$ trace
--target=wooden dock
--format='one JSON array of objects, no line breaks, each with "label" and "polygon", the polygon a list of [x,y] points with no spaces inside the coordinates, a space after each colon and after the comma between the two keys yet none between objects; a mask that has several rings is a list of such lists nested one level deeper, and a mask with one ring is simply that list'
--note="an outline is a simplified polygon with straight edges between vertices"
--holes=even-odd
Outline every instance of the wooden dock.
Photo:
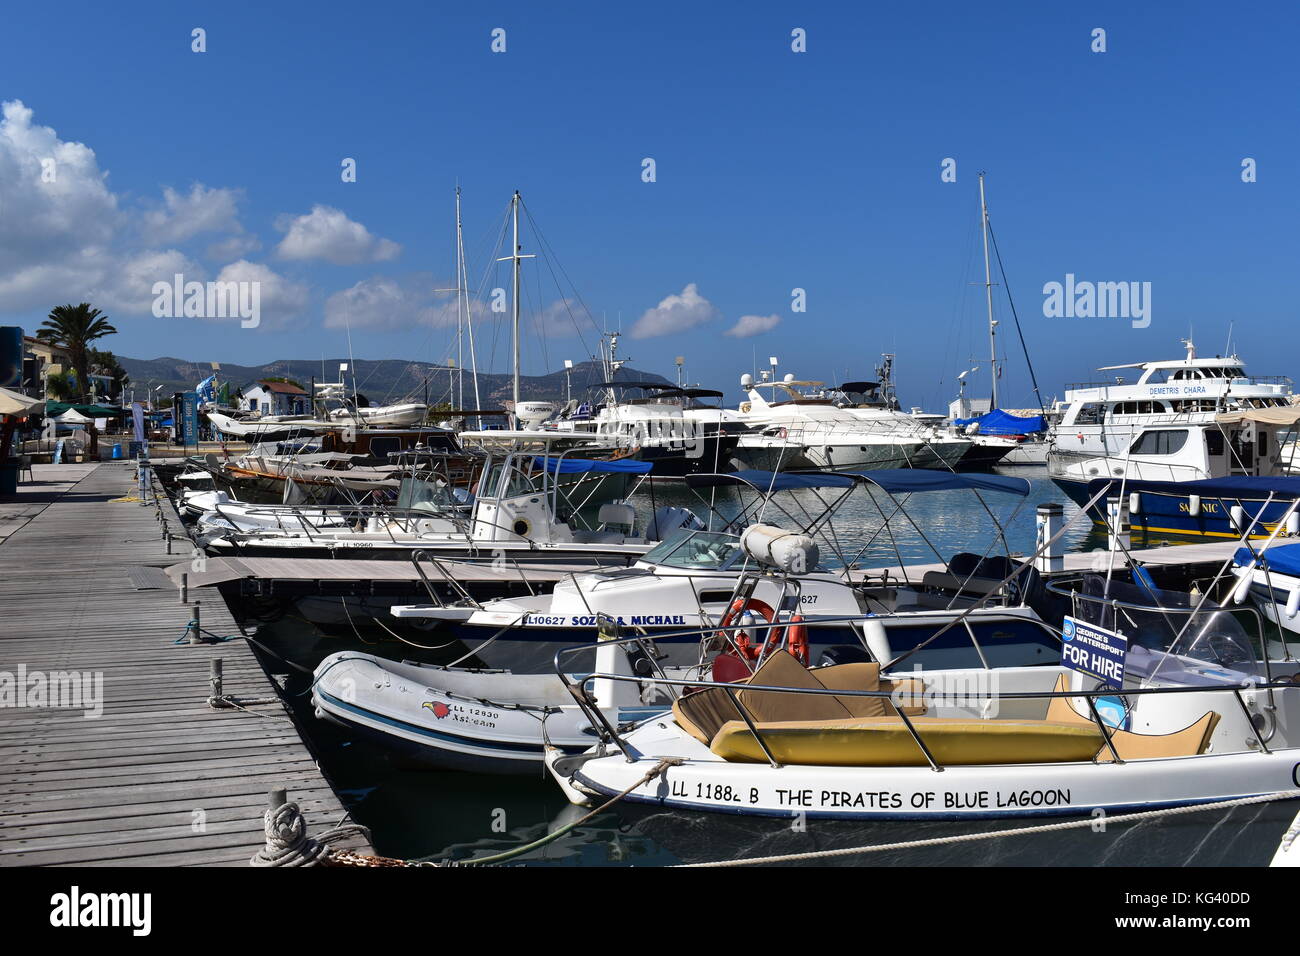
[{"label": "wooden dock", "polygon": [[[262,815],[269,789],[283,786],[302,809],[311,835],[340,823],[346,814],[261,664],[243,639],[202,645],[176,644],[192,615],[173,589],[136,590],[127,566],[165,567],[176,562],[163,540],[155,506],[130,499],[135,495],[133,463],[116,462],[93,465],[35,466],[35,481],[0,506],[0,675],[70,672],[102,677],[102,715],[93,718],[77,708],[0,705],[0,865],[244,865],[263,844]],[[276,699],[241,711],[208,706],[210,661],[222,660],[225,693],[239,699]],[[239,634],[234,619],[215,591],[203,591],[203,628],[220,635]],[[340,845],[370,853],[364,839],[353,838]],[[161,506],[179,532],[174,510],[164,497]]]}]

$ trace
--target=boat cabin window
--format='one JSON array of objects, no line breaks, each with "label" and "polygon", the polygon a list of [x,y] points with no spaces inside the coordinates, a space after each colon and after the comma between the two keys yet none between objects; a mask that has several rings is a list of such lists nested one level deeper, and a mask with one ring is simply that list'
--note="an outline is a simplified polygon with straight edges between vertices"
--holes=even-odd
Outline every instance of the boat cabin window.
[{"label": "boat cabin window", "polygon": [[1208,429],[1205,432],[1206,449],[1209,456],[1219,456],[1223,455],[1225,446],[1224,437],[1221,431]]},{"label": "boat cabin window", "polygon": [[1189,433],[1185,428],[1176,430],[1151,430],[1143,432],[1130,449],[1130,454],[1141,455],[1170,455],[1181,451],[1186,444]]},{"label": "boat cabin window", "polygon": [[[506,498],[536,493],[538,489],[533,480],[521,472],[509,462],[497,462],[492,465],[480,485],[479,496],[491,498],[499,496]],[[503,471],[508,472],[504,488],[501,483]]]},{"label": "boat cabin window", "polygon": [[717,532],[683,530],[674,533],[646,554],[641,560],[647,563],[676,568],[706,570],[723,570],[731,566],[741,554],[738,537]]},{"label": "boat cabin window", "polygon": [[1099,424],[1101,421],[1103,405],[1099,403],[1086,403],[1079,408],[1074,423],[1079,425],[1088,424]]},{"label": "boat cabin window", "polygon": [[1111,408],[1111,416],[1137,414],[1155,414],[1167,412],[1168,408],[1163,401],[1149,400],[1117,402]]}]

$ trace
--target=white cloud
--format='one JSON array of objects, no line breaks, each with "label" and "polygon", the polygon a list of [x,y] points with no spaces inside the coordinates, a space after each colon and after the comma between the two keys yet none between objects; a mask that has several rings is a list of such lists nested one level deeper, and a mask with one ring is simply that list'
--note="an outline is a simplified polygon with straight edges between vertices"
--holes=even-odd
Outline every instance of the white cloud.
[{"label": "white cloud", "polygon": [[340,265],[392,260],[400,254],[400,244],[373,235],[365,226],[350,219],[342,211],[317,203],[308,214],[297,216],[281,216],[276,225],[286,235],[277,248],[277,254],[282,258],[294,260],[322,259]]},{"label": "white cloud", "polygon": [[720,312],[706,299],[699,294],[695,283],[688,283],[681,293],[667,296],[654,308],[647,309],[633,325],[630,331],[631,338],[642,339],[683,331],[720,317]]},{"label": "white cloud", "polygon": [[232,236],[209,245],[205,252],[207,258],[218,261],[240,259],[263,248],[261,241],[254,236],[246,234]]},{"label": "white cloud", "polygon": [[33,112],[20,101],[7,101],[0,108],[0,308],[15,311],[36,307],[45,308],[83,294],[112,270],[112,258],[107,248],[122,220],[116,198],[106,185],[107,174],[99,169],[94,151],[81,143],[61,141],[52,128],[32,124]]},{"label": "white cloud", "polygon": [[91,301],[111,312],[115,311],[130,314],[150,314],[155,297],[152,291],[154,283],[162,281],[171,284],[176,274],[182,274],[186,282],[207,280],[203,268],[176,249],[162,251],[147,251],[121,260],[99,286],[92,288],[88,294]]},{"label": "white cloud", "polygon": [[[451,282],[437,284],[430,273],[417,273],[400,278],[375,276],[360,281],[349,288],[334,293],[326,301],[324,310],[326,327],[340,327],[396,329],[422,325],[442,328],[456,322],[456,303],[454,293],[434,292],[434,288],[449,288]],[[475,311],[476,318],[483,314],[485,308],[480,305]]]},{"label": "white cloud", "polygon": [[[454,285],[454,280],[437,280],[431,273],[421,272],[398,277],[372,276],[331,295],[324,305],[325,327],[373,328],[389,330],[416,327],[453,328],[457,320],[457,306],[455,292],[443,291]],[[576,301],[566,299],[553,301],[539,311],[524,314],[525,329],[530,334],[536,331],[550,339],[576,334],[575,325],[585,331],[594,327],[592,320]],[[509,313],[493,313],[487,302],[471,298],[470,311],[475,324],[505,319]]]},{"label": "white cloud", "polygon": [[282,325],[302,312],[310,302],[310,290],[306,285],[291,280],[277,273],[265,265],[241,259],[224,267],[216,277],[217,282],[259,282],[261,321],[260,327],[264,328],[268,325]]},{"label": "white cloud", "polygon": [[149,209],[143,215],[143,225],[149,241],[163,244],[178,243],[199,234],[227,232],[240,234],[244,231],[238,219],[237,206],[242,191],[228,188],[210,188],[196,182],[186,196],[169,187],[163,189],[163,206]]},{"label": "white cloud", "polygon": [[725,332],[726,335],[741,338],[749,337],[770,331],[782,320],[776,313],[768,316],[752,315],[741,316],[734,325]]}]

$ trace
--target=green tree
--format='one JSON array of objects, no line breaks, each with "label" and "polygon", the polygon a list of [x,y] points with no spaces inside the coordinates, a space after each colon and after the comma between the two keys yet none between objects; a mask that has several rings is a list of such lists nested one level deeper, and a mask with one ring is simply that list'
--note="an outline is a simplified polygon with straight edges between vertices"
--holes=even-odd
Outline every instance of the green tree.
[{"label": "green tree", "polygon": [[117,331],[107,320],[101,311],[87,303],[76,305],[67,304],[53,308],[45,321],[37,331],[36,335],[67,351],[71,360],[76,376],[76,389],[81,402],[88,399],[91,358],[91,343]]},{"label": "green tree", "polygon": [[130,381],[130,377],[112,351],[102,351],[92,348],[89,351],[90,371],[95,374],[106,375],[112,379],[114,386],[111,396],[120,398],[122,392]]},{"label": "green tree", "polygon": [[46,393],[48,397],[58,401],[75,402],[78,396],[78,391],[73,373],[69,371],[47,375],[46,382]]}]

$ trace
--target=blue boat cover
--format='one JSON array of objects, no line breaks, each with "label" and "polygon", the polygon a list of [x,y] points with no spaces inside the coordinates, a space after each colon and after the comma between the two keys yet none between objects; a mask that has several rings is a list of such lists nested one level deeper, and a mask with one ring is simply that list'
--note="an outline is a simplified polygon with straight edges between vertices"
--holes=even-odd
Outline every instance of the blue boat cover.
[{"label": "blue boat cover", "polygon": [[829,487],[848,488],[856,482],[852,476],[826,472],[775,472],[760,470],[739,470],[728,474],[691,474],[686,476],[687,485],[693,488],[729,485],[747,485],[760,492],[781,491]]},{"label": "blue boat cover", "polygon": [[[1262,553],[1258,566],[1277,573],[1300,577],[1300,543],[1267,548]],[[1254,556],[1249,548],[1242,547],[1234,554],[1234,563],[1239,566],[1248,566],[1255,562]]]},{"label": "blue boat cover", "polygon": [[981,434],[990,435],[1021,435],[1042,431],[1046,426],[1042,416],[1019,417],[998,409],[993,409],[985,415],[973,418],[954,420],[954,424],[964,426],[977,422]]},{"label": "blue boat cover", "polygon": [[930,469],[893,469],[853,473],[852,477],[872,483],[890,493],[906,493],[961,489],[996,491],[1025,496],[1029,494],[1032,486],[1028,479],[1018,477],[986,474],[960,473]]},{"label": "blue boat cover", "polygon": [[585,473],[642,474],[650,472],[653,467],[652,463],[634,459],[604,460],[556,458],[549,458],[542,456],[534,456],[534,464],[552,473],[564,474]]},{"label": "blue boat cover", "polygon": [[[1222,497],[1231,499],[1262,500],[1272,494],[1276,497],[1286,499],[1300,497],[1300,477],[1284,476],[1268,477],[1234,476],[1181,482],[1130,480],[1123,481],[1124,492],[1143,491],[1181,496],[1196,494],[1204,498]],[[1118,494],[1122,478],[1094,478],[1088,482],[1089,495],[1093,496],[1108,482]]]}]

